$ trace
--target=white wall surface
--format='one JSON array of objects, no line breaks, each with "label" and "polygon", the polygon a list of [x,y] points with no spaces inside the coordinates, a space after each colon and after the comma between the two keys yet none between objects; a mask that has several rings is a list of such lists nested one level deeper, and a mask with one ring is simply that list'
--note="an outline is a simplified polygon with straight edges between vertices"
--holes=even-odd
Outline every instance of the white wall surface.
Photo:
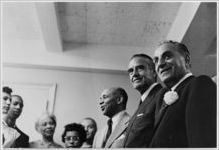
[{"label": "white wall surface", "polygon": [[[57,118],[57,126],[54,139],[61,144],[61,135],[63,131],[63,127],[68,123],[75,122],[80,122],[81,119],[85,117],[90,117],[94,118],[97,122],[99,129],[103,126],[107,118],[103,116],[100,109],[98,105],[98,101],[101,93],[104,88],[115,86],[120,86],[124,88],[127,92],[129,97],[128,104],[128,112],[133,113],[137,106],[140,95],[132,88],[127,75],[126,74],[104,73],[78,72],[70,71],[53,70],[35,69],[25,68],[3,67],[3,83],[18,83],[41,84],[50,84],[57,83],[57,90],[55,104],[55,108],[54,112]],[[33,122],[22,121],[22,115],[18,120],[18,124],[23,131],[27,131],[34,128]],[[35,97],[32,99],[24,99],[24,108],[23,112],[27,112],[27,109],[32,110],[34,109],[27,108],[25,106],[25,102],[38,99]],[[32,139],[36,139],[35,132],[33,135],[29,135]],[[19,94],[18,90],[14,89],[14,93]],[[38,112],[39,114],[42,112]]]}]

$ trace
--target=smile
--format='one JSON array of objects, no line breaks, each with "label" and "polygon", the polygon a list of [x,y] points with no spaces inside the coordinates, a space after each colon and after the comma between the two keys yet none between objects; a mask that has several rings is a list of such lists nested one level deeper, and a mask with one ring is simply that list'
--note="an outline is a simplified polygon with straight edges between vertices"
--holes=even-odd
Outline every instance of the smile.
[{"label": "smile", "polygon": [[49,133],[53,133],[53,130],[49,129],[47,129],[46,132]]},{"label": "smile", "polygon": [[100,107],[103,112],[105,110],[105,106],[102,106]]},{"label": "smile", "polygon": [[134,77],[133,82],[136,82],[137,80],[137,82],[142,80],[140,79],[142,78],[135,78]]},{"label": "smile", "polygon": [[171,70],[171,67],[167,67],[169,68],[166,68],[162,70],[161,69],[161,74],[162,74]]}]

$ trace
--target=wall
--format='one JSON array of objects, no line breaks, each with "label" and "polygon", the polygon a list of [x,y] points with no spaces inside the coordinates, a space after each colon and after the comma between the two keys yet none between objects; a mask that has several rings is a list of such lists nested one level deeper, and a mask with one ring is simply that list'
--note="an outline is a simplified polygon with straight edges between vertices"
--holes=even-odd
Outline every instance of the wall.
[{"label": "wall", "polygon": [[191,56],[192,72],[196,75],[204,74],[206,75],[213,76],[217,74],[217,21],[217,4],[214,2],[210,3],[201,3],[200,7],[199,7],[193,20],[184,36],[182,41],[188,48],[190,52]]},{"label": "wall", "polygon": [[[119,86],[124,87],[127,92],[129,96],[128,107],[128,112],[133,113],[137,106],[138,100],[140,96],[131,86],[129,82],[128,76],[126,74],[108,73],[76,72],[72,71],[54,70],[35,69],[27,68],[3,67],[3,82],[25,83],[40,84],[50,84],[57,83],[57,89],[55,105],[55,110],[54,112],[57,118],[57,122],[58,122],[55,135],[55,140],[61,143],[61,135],[65,124],[73,122],[80,122],[81,119],[85,117],[93,117],[97,121],[99,129],[103,126],[107,118],[103,116],[99,108],[98,103],[99,98],[102,91],[105,88],[113,86]],[[30,122],[24,122],[18,119],[20,125],[22,130],[28,130],[35,127],[30,127]],[[24,99],[24,104],[26,100],[27,101],[31,101],[33,99]],[[32,109],[23,107],[25,109]],[[30,137],[33,139],[36,137]]]}]

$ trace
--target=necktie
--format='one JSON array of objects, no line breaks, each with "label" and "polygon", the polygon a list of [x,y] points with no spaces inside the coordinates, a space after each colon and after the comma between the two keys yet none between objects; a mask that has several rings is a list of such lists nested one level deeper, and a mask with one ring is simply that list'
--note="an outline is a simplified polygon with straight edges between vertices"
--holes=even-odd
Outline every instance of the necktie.
[{"label": "necktie", "polygon": [[112,122],[113,124],[112,119],[109,119],[107,122],[108,128],[105,140],[104,141],[103,146],[104,148],[110,135],[112,131]]}]

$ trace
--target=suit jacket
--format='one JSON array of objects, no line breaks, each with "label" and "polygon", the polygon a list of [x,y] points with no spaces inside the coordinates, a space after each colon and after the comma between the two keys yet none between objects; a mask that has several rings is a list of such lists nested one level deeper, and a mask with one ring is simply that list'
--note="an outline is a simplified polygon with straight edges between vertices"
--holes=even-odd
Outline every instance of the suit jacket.
[{"label": "suit jacket", "polygon": [[[121,148],[123,145],[125,135],[124,137],[125,128],[126,129],[128,125],[128,121],[130,118],[129,114],[126,112],[124,112],[121,116],[119,121],[115,128],[112,132],[106,143],[105,148]],[[108,128],[107,125],[105,127],[97,132],[95,136],[93,144],[93,148],[103,148],[103,144],[107,131]]]},{"label": "suit jacket", "polygon": [[16,139],[15,144],[15,148],[27,148],[29,145],[29,136],[28,136],[24,133],[18,128],[15,126],[15,128],[20,134],[20,136]]},{"label": "suit jacket", "polygon": [[151,142],[150,147],[176,147],[174,148],[183,147],[216,147],[216,85],[209,77],[205,76],[193,77],[195,76],[190,76],[181,83],[178,86],[175,90],[178,94],[179,98],[176,102],[162,109],[164,91],[161,97],[157,102],[156,109],[156,122],[155,126],[154,135]]},{"label": "suit jacket", "polygon": [[151,90],[146,98],[143,102],[138,108],[137,110],[131,118],[129,122],[123,147],[132,148],[139,148],[148,147],[152,137],[154,124],[155,106],[155,100],[157,96],[156,96],[158,91],[162,88],[160,84],[158,84]]}]

